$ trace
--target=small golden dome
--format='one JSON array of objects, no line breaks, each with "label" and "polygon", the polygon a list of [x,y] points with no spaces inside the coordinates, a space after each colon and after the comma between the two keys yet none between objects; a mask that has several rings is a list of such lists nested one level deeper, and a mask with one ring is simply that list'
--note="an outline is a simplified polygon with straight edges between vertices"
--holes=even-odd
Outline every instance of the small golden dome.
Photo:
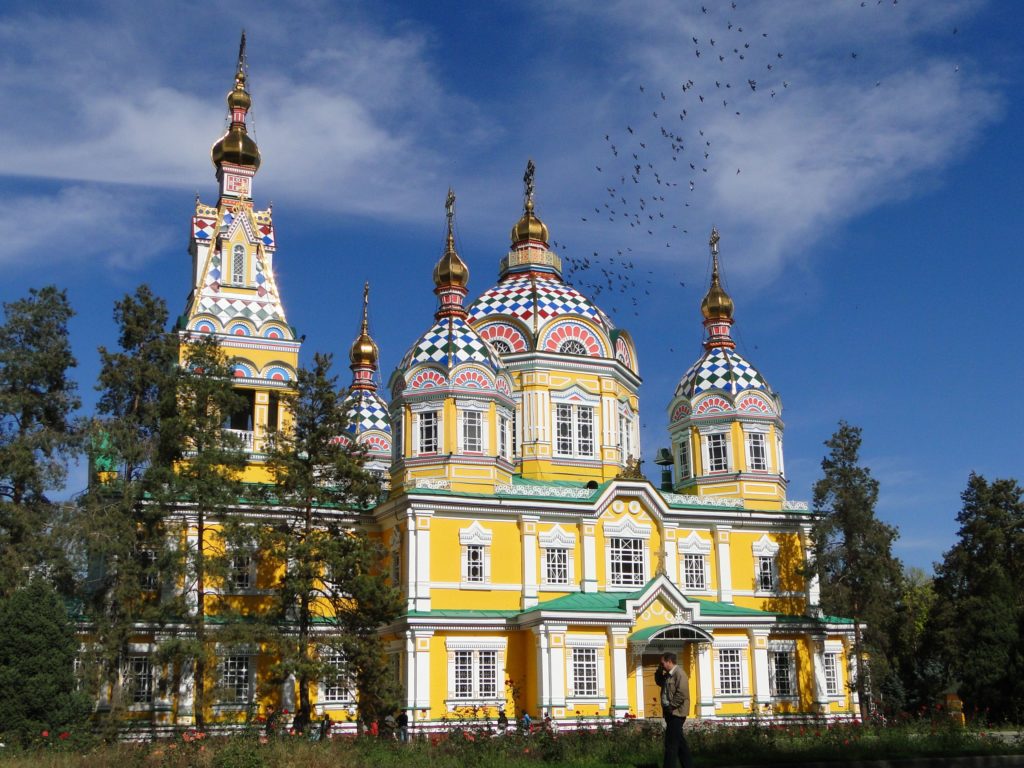
[{"label": "small golden dome", "polygon": [[549,238],[549,228],[534,213],[534,207],[532,199],[526,201],[524,213],[511,232],[511,239],[512,245],[529,240],[539,241],[547,245]]},{"label": "small golden dome", "polygon": [[211,150],[211,157],[214,165],[219,165],[224,162],[245,166],[251,166],[258,170],[261,162],[259,150],[254,140],[247,134],[244,123],[233,123],[227,131],[213,146]]},{"label": "small golden dome", "polygon": [[447,285],[453,285],[464,288],[467,286],[469,278],[469,269],[456,252],[454,240],[453,227],[455,196],[453,191],[450,187],[446,201],[447,234],[446,243],[446,250],[434,269],[433,278],[436,287]]},{"label": "small golden dome", "polygon": [[236,83],[234,89],[227,94],[227,104],[232,111],[236,109],[242,109],[247,111],[251,106],[251,97],[245,87],[246,78],[244,72],[240,71],[236,74]]},{"label": "small golden dome", "polygon": [[376,367],[379,357],[379,351],[377,345],[364,329],[355,340],[350,349],[350,360],[353,365],[362,366]]},{"label": "small golden dome", "polygon": [[734,305],[733,301],[721,285],[719,273],[718,252],[719,233],[715,227],[713,229],[710,241],[713,265],[711,284],[701,303],[701,311],[704,318],[708,320],[729,320],[733,319]]}]

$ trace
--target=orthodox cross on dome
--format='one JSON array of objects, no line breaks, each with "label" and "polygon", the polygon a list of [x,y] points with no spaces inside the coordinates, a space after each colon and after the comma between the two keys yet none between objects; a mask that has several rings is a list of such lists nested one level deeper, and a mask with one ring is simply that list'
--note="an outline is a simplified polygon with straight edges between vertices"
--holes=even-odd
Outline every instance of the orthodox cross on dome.
[{"label": "orthodox cross on dome", "polygon": [[735,348],[735,344],[730,337],[729,328],[733,321],[734,303],[721,285],[718,256],[719,252],[718,246],[720,238],[717,228],[713,227],[709,242],[713,262],[710,287],[701,304],[701,311],[704,318],[704,324],[708,331],[708,337],[704,344],[706,348],[719,347]]},{"label": "orthodox cross on dome", "polygon": [[361,332],[365,334],[368,330],[368,301],[370,285],[368,281],[364,282],[363,301],[363,306],[362,319]]},{"label": "orthodox cross on dome", "polygon": [[713,227],[709,241],[711,252],[713,256],[717,257],[718,253],[718,245],[720,238],[717,228],[713,226]]},{"label": "orthodox cross on dome", "polygon": [[533,208],[534,187],[535,163],[529,158],[523,178],[525,191],[524,196],[524,205],[528,210]]},{"label": "orthodox cross on dome", "polygon": [[244,73],[245,65],[246,43],[246,35],[243,28],[241,35],[238,57],[238,61],[237,72]]},{"label": "orthodox cross on dome", "polygon": [[448,231],[449,235],[452,233],[455,204],[456,199],[453,189],[449,187],[445,205]]}]

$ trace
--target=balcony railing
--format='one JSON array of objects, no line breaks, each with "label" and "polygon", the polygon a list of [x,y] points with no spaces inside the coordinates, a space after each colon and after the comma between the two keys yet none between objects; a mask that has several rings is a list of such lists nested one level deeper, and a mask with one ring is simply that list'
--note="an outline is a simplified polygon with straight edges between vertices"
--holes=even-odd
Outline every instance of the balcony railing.
[{"label": "balcony railing", "polygon": [[222,429],[224,433],[235,436],[242,444],[243,448],[246,452],[252,452],[254,444],[254,432],[249,430]]}]

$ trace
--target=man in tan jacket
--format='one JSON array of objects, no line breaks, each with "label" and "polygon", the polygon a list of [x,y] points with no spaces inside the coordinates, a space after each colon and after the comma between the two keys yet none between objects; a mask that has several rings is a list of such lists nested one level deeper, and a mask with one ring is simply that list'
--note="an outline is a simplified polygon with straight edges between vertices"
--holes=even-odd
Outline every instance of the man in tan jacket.
[{"label": "man in tan jacket", "polygon": [[684,768],[691,768],[692,760],[683,731],[683,724],[689,713],[690,705],[688,676],[678,664],[676,653],[667,652],[662,655],[660,666],[655,675],[655,681],[661,688],[661,700],[663,713],[666,723],[665,727],[664,756],[663,768],[675,768],[677,761]]}]

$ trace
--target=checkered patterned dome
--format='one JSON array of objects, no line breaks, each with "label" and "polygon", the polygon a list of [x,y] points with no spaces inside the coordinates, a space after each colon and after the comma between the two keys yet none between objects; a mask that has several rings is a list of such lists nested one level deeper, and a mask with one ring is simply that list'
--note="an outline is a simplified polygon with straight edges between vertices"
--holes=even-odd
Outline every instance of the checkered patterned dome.
[{"label": "checkered patterned dome", "polygon": [[511,274],[484,293],[468,308],[470,321],[474,324],[494,316],[513,317],[529,325],[538,317],[538,327],[555,318],[566,315],[581,316],[598,322],[609,333],[614,326],[608,317],[577,290],[556,277],[535,275],[533,281],[528,275]]},{"label": "checkered patterned dome", "polygon": [[415,365],[425,363],[439,364],[449,370],[462,363],[473,362],[485,365],[493,371],[498,371],[504,367],[491,348],[469,324],[464,318],[455,316],[441,319],[416,342],[405,355],[400,366],[401,371],[407,371]]},{"label": "checkered patterned dome", "polygon": [[367,390],[353,390],[346,399],[346,404],[348,411],[348,423],[347,430],[350,434],[359,435],[372,430],[381,431],[391,435],[390,417],[385,403],[381,397],[375,392]]},{"label": "checkered patterned dome", "polygon": [[753,389],[771,392],[771,388],[756,369],[734,350],[723,347],[714,347],[706,352],[683,376],[675,392],[676,396],[682,395],[691,398],[704,392],[716,389],[735,395],[745,390]]}]

